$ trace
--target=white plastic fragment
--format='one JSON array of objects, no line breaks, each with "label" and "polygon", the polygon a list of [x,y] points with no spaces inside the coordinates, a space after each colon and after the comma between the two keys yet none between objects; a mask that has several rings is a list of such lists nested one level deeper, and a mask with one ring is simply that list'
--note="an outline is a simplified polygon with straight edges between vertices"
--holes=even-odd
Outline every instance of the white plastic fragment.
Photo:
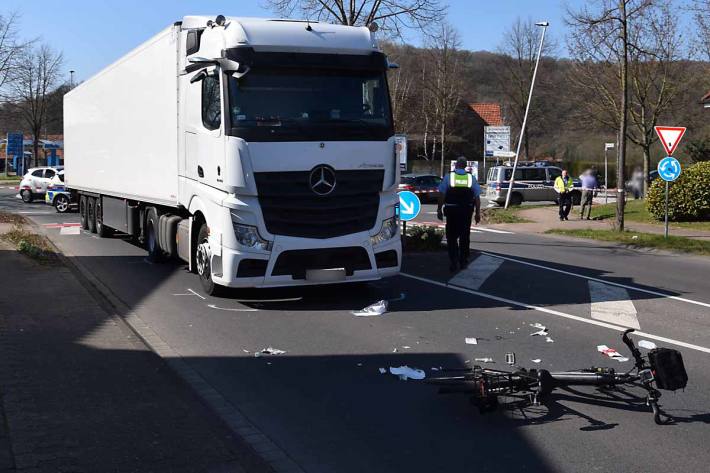
[{"label": "white plastic fragment", "polygon": [[489,357],[486,357],[482,358],[475,358],[474,361],[485,363],[492,363],[493,361],[493,359]]},{"label": "white plastic fragment", "polygon": [[380,300],[358,311],[352,311],[351,313],[356,316],[361,317],[365,317],[378,316],[382,315],[387,311],[388,307],[388,302],[385,300]]},{"label": "white plastic fragment", "polygon": [[258,357],[263,354],[266,355],[279,355],[284,354],[287,352],[270,346],[268,347],[263,349],[259,352],[254,353],[255,357]]},{"label": "white plastic fragment", "polygon": [[532,359],[531,361],[534,363],[540,363],[541,361],[541,359]]},{"label": "white plastic fragment", "polygon": [[625,362],[629,360],[627,357],[624,357],[618,352],[616,350],[605,345],[601,345],[597,346],[598,353],[599,352],[606,356],[619,362]]},{"label": "white plastic fragment", "polygon": [[552,338],[548,336],[545,341],[547,342],[545,343],[552,343],[555,341]]},{"label": "white plastic fragment", "polygon": [[547,329],[544,329],[530,334],[530,336],[547,336],[548,332],[547,333]]},{"label": "white plastic fragment", "polygon": [[411,349],[411,347],[409,346],[405,346],[407,345],[401,347],[404,349]]},{"label": "white plastic fragment", "polygon": [[387,370],[386,369],[381,367],[382,368],[379,368],[380,375],[381,374],[386,374],[387,372]]},{"label": "white plastic fragment", "polygon": [[406,381],[408,379],[420,380],[425,378],[425,371],[418,369],[414,369],[405,365],[398,367],[390,367],[389,372],[394,375],[398,376],[400,380]]},{"label": "white plastic fragment", "polygon": [[466,337],[465,339],[465,343],[471,345],[477,345],[477,338],[473,337]]},{"label": "white plastic fragment", "polygon": [[638,342],[638,346],[642,348],[649,349],[649,350],[656,349],[657,347],[655,343],[647,340],[642,340]]}]

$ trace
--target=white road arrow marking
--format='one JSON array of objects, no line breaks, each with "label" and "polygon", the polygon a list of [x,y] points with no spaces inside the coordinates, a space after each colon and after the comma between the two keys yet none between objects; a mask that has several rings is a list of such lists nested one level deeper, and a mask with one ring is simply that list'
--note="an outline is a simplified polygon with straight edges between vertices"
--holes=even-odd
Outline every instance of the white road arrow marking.
[{"label": "white road arrow marking", "polygon": [[588,281],[591,303],[591,317],[594,319],[640,330],[636,309],[626,289],[593,281]]},{"label": "white road arrow marking", "polygon": [[493,257],[486,255],[480,255],[466,268],[460,271],[455,277],[450,280],[450,283],[459,286],[474,290],[478,290],[493,273],[499,268],[503,261],[502,259]]}]

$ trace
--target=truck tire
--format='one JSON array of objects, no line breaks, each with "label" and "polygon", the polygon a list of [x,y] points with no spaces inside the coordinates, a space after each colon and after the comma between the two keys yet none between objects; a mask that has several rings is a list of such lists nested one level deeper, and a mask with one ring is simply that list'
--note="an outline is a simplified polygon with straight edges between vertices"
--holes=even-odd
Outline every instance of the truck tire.
[{"label": "truck tire", "polygon": [[224,287],[218,285],[213,281],[211,271],[211,252],[208,239],[209,233],[209,229],[206,223],[203,223],[199,231],[197,241],[195,252],[196,270],[204,291],[209,295],[214,296],[218,296],[224,293]]},{"label": "truck tire", "polygon": [[113,233],[113,229],[106,227],[103,223],[103,217],[101,199],[99,196],[96,200],[95,211],[96,233],[101,238],[105,238],[111,236]]},{"label": "truck tire", "polygon": [[95,198],[91,197],[87,197],[87,220],[88,230],[92,233],[96,233],[96,202]]},{"label": "truck tire", "polygon": [[69,197],[64,194],[58,194],[54,200],[54,207],[58,213],[67,213],[70,208],[70,201]]},{"label": "truck tire", "polygon": [[79,206],[81,226],[82,229],[86,230],[88,229],[87,206],[87,197],[83,195],[80,196]]},{"label": "truck tire", "polygon": [[23,202],[27,203],[31,203],[33,200],[33,196],[31,190],[27,189],[25,189],[20,192],[20,194]]},{"label": "truck tire", "polygon": [[159,219],[156,208],[150,207],[146,209],[145,239],[144,240],[146,249],[148,252],[148,259],[154,262],[160,262],[163,256],[159,241]]}]

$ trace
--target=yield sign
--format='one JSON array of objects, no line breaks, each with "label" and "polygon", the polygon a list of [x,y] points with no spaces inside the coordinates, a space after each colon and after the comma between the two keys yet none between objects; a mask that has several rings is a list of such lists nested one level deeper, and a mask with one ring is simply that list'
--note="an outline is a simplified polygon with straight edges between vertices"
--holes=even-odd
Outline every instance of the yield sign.
[{"label": "yield sign", "polygon": [[678,127],[656,126],[655,130],[668,156],[671,156],[676,149],[686,130],[686,127]]}]

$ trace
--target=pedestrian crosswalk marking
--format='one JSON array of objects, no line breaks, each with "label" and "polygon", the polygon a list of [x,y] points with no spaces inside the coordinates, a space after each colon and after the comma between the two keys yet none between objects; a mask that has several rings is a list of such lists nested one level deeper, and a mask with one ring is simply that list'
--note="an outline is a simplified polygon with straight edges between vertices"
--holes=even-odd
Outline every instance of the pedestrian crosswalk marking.
[{"label": "pedestrian crosswalk marking", "polygon": [[594,319],[612,323],[623,326],[640,330],[636,309],[626,289],[594,281],[588,281],[589,290],[591,302],[591,317]]},{"label": "pedestrian crosswalk marking", "polygon": [[480,255],[477,259],[470,263],[468,267],[460,271],[455,277],[450,280],[451,284],[475,290],[478,290],[493,273],[499,268],[503,261],[502,259],[493,257],[486,255]]}]

